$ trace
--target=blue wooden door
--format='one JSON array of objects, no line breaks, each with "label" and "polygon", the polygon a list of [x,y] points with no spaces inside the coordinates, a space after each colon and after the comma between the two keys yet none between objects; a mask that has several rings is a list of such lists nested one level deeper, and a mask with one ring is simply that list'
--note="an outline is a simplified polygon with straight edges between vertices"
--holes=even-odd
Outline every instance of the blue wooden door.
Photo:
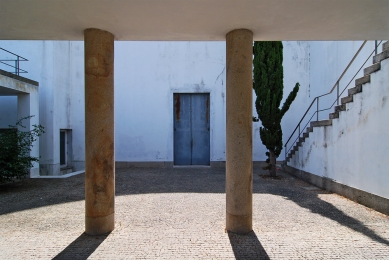
[{"label": "blue wooden door", "polygon": [[210,106],[209,94],[174,94],[174,165],[210,165],[210,113],[209,104]]}]

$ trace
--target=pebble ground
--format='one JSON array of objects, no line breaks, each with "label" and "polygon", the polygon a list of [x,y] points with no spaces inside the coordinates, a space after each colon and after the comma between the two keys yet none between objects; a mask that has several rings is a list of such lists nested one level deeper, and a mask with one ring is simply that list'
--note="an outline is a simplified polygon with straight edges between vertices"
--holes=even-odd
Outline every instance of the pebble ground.
[{"label": "pebble ground", "polygon": [[258,175],[264,173],[254,168],[253,181],[253,232],[246,235],[241,235],[225,232],[225,170],[220,168],[184,168],[167,169],[145,168],[117,169],[116,173],[115,230],[109,234],[95,237],[84,234],[84,174],[64,179],[29,179],[22,182],[0,186],[0,259],[201,259],[389,259],[389,217],[337,195],[314,187],[283,172],[277,172],[282,178],[278,180],[262,178]]}]

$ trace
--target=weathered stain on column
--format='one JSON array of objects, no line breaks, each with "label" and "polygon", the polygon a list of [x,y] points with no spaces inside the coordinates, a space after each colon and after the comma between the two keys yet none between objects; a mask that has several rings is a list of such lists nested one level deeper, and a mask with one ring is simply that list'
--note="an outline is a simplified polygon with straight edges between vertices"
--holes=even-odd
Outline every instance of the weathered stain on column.
[{"label": "weathered stain on column", "polygon": [[98,235],[110,232],[114,229],[114,207],[115,185],[114,141],[114,36],[109,32],[97,29],[88,29],[84,31],[85,49],[85,233],[92,235]]},{"label": "weathered stain on column", "polygon": [[251,31],[244,29],[239,29],[229,32],[226,36],[226,62],[227,66],[226,79],[226,230],[239,233],[246,233],[252,231],[252,83],[252,75],[253,35]]}]

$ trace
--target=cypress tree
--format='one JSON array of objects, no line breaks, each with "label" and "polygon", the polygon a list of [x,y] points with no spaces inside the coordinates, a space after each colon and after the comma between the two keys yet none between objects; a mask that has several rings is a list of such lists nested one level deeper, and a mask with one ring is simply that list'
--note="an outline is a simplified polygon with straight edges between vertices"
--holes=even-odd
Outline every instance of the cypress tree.
[{"label": "cypress tree", "polygon": [[262,142],[268,150],[266,153],[268,165],[264,168],[269,170],[269,176],[276,177],[276,159],[280,154],[283,148],[281,122],[282,118],[287,111],[294,100],[299,89],[299,83],[297,83],[285,101],[281,109],[279,108],[283,97],[283,46],[281,41],[274,42],[254,42],[253,52],[254,56],[254,78],[253,87],[257,97],[255,104],[258,118],[253,117],[253,121],[262,121],[262,127],[260,127],[260,137]]}]

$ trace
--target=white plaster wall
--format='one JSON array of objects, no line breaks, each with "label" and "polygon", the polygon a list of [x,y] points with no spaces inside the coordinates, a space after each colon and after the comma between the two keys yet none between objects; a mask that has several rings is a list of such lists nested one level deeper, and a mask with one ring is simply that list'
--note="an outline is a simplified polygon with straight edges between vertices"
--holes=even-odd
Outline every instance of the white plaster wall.
[{"label": "white plaster wall", "polygon": [[[33,129],[33,125],[39,124],[39,97],[38,86],[34,85],[5,76],[1,75],[0,78],[0,82],[1,88],[15,94],[15,96],[6,97],[1,100],[0,101],[6,101],[5,104],[0,102],[0,112],[2,109],[2,113],[10,112],[10,115],[4,115],[1,120],[4,128],[8,128],[11,125],[15,126],[17,120],[31,116],[33,116],[22,121],[22,126],[18,127],[20,131],[29,131]],[[39,137],[32,144],[30,155],[39,158]],[[30,170],[30,176],[35,176],[39,175],[39,162],[32,162],[32,166]],[[9,108],[5,106],[9,104]],[[12,109],[12,111],[8,110]]]},{"label": "white plaster wall", "polygon": [[[30,84],[26,84],[24,88],[28,94],[19,94],[17,97],[17,117],[18,119],[30,116],[32,115],[32,117],[24,120],[23,123],[24,128],[20,127],[19,130],[24,131],[29,131],[33,129],[34,125],[38,125],[40,121],[39,118],[39,94],[38,87]],[[39,148],[39,136],[36,141],[32,143],[30,154],[31,156],[39,158],[40,157]],[[39,162],[32,162],[32,166],[30,170],[30,177],[39,176],[39,168],[40,170]]]},{"label": "white plaster wall", "polygon": [[[309,74],[308,82],[308,86],[302,85],[295,102],[299,102],[298,106],[292,104],[291,111],[286,114],[283,120],[283,129],[288,129],[290,128],[284,126],[285,121],[290,122],[294,129],[315,97],[329,93],[351,60],[364,41],[311,41],[303,43],[309,45],[308,58],[310,67],[302,70]],[[353,77],[357,78],[363,76],[363,68],[357,73],[358,71],[374,49],[375,44],[374,41],[368,41],[339,83],[340,94],[346,88],[350,88],[355,87]],[[324,109],[329,109],[319,113],[319,120],[324,120],[329,118],[329,113],[334,112],[334,106],[336,106],[336,98],[337,92],[336,89],[329,95],[319,99],[319,110]],[[310,120],[315,121],[317,117],[314,113],[317,107],[315,103],[309,111],[307,115],[303,120],[301,126],[301,131],[304,132]],[[296,131],[288,145],[288,151],[294,142],[298,137],[298,131]],[[291,133],[286,134],[284,130],[284,144],[287,141]],[[297,57],[301,59],[304,55],[300,53],[292,58]],[[284,53],[284,64],[285,62],[285,55],[290,55],[290,51]],[[348,92],[345,90],[341,97],[347,96]],[[372,64],[370,58],[366,64]],[[302,69],[301,66],[292,71],[298,71],[298,68]],[[296,110],[297,115],[292,118],[292,114],[294,115]],[[378,50],[382,50],[381,45]]]},{"label": "white plaster wall", "polygon": [[173,93],[210,93],[211,104],[210,108],[211,132],[211,161],[225,161],[225,44],[221,42],[115,42],[115,156],[117,161],[173,161]]},{"label": "white plaster wall", "polygon": [[[225,42],[115,42],[115,109],[116,161],[173,161],[173,93],[178,92],[185,93],[210,92],[211,102],[211,161],[225,161]],[[304,107],[309,81],[309,44],[305,42],[284,42],[284,83],[285,99],[297,81],[301,83],[301,89],[297,99],[289,111],[290,116],[283,121],[284,137],[289,136],[294,123],[300,115],[299,111]],[[259,136],[260,123],[253,123],[253,160],[262,162],[266,159],[264,147]],[[253,115],[256,115],[255,106],[255,95],[253,92]],[[279,159],[284,159],[282,153]]]},{"label": "white plaster wall", "polygon": [[[310,57],[310,82],[311,84],[310,91],[311,101],[315,97],[328,93],[336,83],[339,78],[364,41],[314,41],[309,43],[311,48]],[[374,49],[374,41],[368,41],[352,64],[339,83],[340,92],[350,84],[349,88],[355,87],[353,77],[357,78],[363,76],[363,68],[357,73],[358,71]],[[330,107],[336,99],[337,92],[336,88],[329,96],[319,98],[319,109],[325,109]],[[333,112],[334,108],[319,113],[319,120],[328,119],[328,114]],[[341,97],[347,96],[347,91],[345,91]],[[367,64],[371,64],[371,59],[370,59]],[[378,50],[382,50],[380,46]]]},{"label": "white plaster wall", "polygon": [[26,77],[39,82],[39,108],[40,122],[45,128],[45,132],[40,139],[40,147],[41,155],[40,164],[46,166],[45,173],[59,174],[59,129],[63,128],[68,129],[72,128],[76,136],[73,140],[73,160],[80,161],[83,168],[84,154],[84,107],[83,42],[55,41],[1,41],[1,47],[15,53],[28,59],[29,61],[21,63],[21,68],[27,70],[29,74],[22,74]]},{"label": "white plaster wall", "polygon": [[[173,92],[209,92],[211,97],[211,161],[225,161],[225,42],[115,42],[115,152],[117,161],[173,161]],[[388,140],[386,116],[388,112],[387,98],[388,92],[388,62],[385,61],[381,72],[375,74],[372,78],[372,83],[364,86],[364,91],[356,101],[347,105],[348,113],[347,117],[341,116],[341,121],[334,120],[333,127],[316,128],[293,159],[291,165],[303,170],[385,197],[389,197],[388,190],[382,184],[389,182],[385,169],[386,154],[389,149]],[[84,158],[84,57],[83,42],[13,41],[1,41],[1,46],[30,59],[22,67],[30,72],[26,76],[40,83],[40,123],[45,126],[46,133],[41,137],[40,147],[41,153],[41,163],[59,165],[59,128],[73,129],[73,160],[82,165]],[[330,90],[362,42],[284,42],[284,100],[298,80],[301,85],[297,98],[283,119],[284,143],[313,98]],[[259,123],[253,123],[253,160],[265,160],[265,149],[259,138]],[[1,102],[9,102],[8,110],[16,106],[12,98],[2,97]],[[375,88],[375,82],[385,82],[385,88]],[[352,76],[346,74],[342,87],[347,84]],[[257,114],[253,105],[253,115]],[[369,42],[370,50],[374,43]],[[323,100],[321,104],[330,102]],[[283,152],[279,159],[283,160]],[[328,112],[323,117],[328,118]]]},{"label": "white plaster wall", "polygon": [[71,59],[70,64],[70,84],[72,93],[70,97],[71,111],[71,123],[69,127],[72,129],[73,149],[73,163],[75,170],[79,170],[84,169],[85,151],[85,115],[84,98],[85,100],[84,91],[84,84],[85,80],[84,75],[84,42],[70,42]]},{"label": "white plaster wall", "polygon": [[340,119],[335,119],[332,126],[324,127],[316,127],[309,137],[288,164],[298,169],[332,179],[343,184],[369,192],[389,199],[389,190],[387,186],[389,179],[387,172],[387,163],[389,147],[389,122],[386,118],[389,112],[389,60],[387,59],[381,62],[381,70],[371,75],[371,82],[363,85],[363,92],[354,95],[354,102],[346,104],[347,112],[340,112]]},{"label": "white plaster wall", "polygon": [[[225,161],[225,42],[122,42],[115,42],[115,156],[117,161],[173,161],[173,92],[189,93],[204,92],[211,93],[211,161]],[[41,163],[55,166],[57,171],[59,167],[59,129],[73,129],[73,161],[82,168],[84,157],[84,48],[83,42],[54,41],[1,41],[2,46],[29,59],[22,67],[28,71],[27,77],[40,82],[40,112],[41,124],[45,126],[46,132],[42,138],[40,147],[42,151]],[[301,87],[297,99],[288,112],[282,122],[285,139],[295,127],[294,123],[301,114],[306,102],[304,101],[309,94],[309,42],[284,42],[284,100],[296,83],[300,81]],[[253,160],[262,161],[266,159],[265,150],[259,136],[259,123],[253,123]],[[256,95],[253,93],[253,115],[256,115],[254,104]],[[279,159],[283,160],[283,152]]]},{"label": "white plaster wall", "polygon": [[[289,94],[293,89],[296,83],[299,82],[300,86],[299,91],[296,98],[284,116],[281,123],[283,134],[283,144],[285,145],[289,137],[292,133],[306,109],[307,101],[311,99],[310,92],[310,42],[302,41],[283,41],[283,47],[284,51],[283,56],[284,78],[284,95],[281,104],[282,105]],[[265,152],[265,148],[259,158],[262,161],[266,159]],[[284,160],[285,158],[284,149],[277,160]],[[260,143],[259,130],[259,126],[256,126],[258,130],[256,130],[256,137]]]},{"label": "white plaster wall", "polygon": [[39,82],[39,102],[40,124],[45,127],[45,133],[40,138],[40,142],[39,146],[41,159],[40,160],[40,164],[54,164],[53,153],[53,145],[54,141],[53,136],[53,131],[52,118],[54,109],[53,104],[53,92],[52,83],[53,71],[52,42],[44,41],[1,41],[1,45],[3,48],[15,53],[28,59],[29,61],[19,63],[21,68],[28,71],[28,73],[22,75],[25,77]]},{"label": "white plaster wall", "polygon": [[85,124],[84,95],[84,44],[80,41],[73,42],[65,41],[57,41],[53,43],[53,76],[54,100],[53,127],[54,131],[53,134],[55,142],[54,148],[54,162],[59,165],[59,139],[60,129],[72,129],[72,134],[73,158],[70,159],[74,162],[75,171],[84,168],[84,152],[85,146],[84,141],[85,133],[84,129]]}]

